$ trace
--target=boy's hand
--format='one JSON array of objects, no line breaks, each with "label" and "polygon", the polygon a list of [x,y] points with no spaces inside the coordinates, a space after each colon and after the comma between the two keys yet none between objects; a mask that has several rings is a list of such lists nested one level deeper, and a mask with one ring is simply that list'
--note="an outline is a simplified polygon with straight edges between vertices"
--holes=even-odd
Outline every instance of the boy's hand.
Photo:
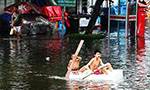
[{"label": "boy's hand", "polygon": [[78,56],[77,59],[80,60],[83,58]]},{"label": "boy's hand", "polygon": [[74,55],[72,56],[74,60],[77,56],[75,55]]},{"label": "boy's hand", "polygon": [[13,27],[13,24],[11,24],[11,27]]}]

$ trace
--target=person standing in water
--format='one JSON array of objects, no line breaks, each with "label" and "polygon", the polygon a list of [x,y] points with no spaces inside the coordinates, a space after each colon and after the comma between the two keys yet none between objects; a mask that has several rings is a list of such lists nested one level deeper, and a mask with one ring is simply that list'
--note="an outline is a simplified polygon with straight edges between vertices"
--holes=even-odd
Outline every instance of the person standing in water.
[{"label": "person standing in water", "polygon": [[22,33],[21,29],[23,26],[23,19],[22,14],[18,12],[16,7],[13,7],[12,18],[11,24],[11,28],[10,35],[15,35],[16,39],[18,37],[18,33],[19,35],[22,39]]}]

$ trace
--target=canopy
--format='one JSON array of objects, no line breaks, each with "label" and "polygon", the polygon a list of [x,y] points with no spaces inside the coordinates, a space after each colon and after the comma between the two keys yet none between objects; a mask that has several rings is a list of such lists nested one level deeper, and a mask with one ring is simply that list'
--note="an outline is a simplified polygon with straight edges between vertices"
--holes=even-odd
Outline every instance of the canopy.
[{"label": "canopy", "polygon": [[[41,11],[43,15],[44,15],[48,18],[46,19],[52,22],[61,21],[62,19],[62,8],[59,6],[44,6],[43,8],[42,6],[42,11]],[[68,14],[69,13],[64,12],[64,15],[65,21],[68,27],[69,26],[70,26],[67,18]]]},{"label": "canopy", "polygon": [[12,12],[13,8],[13,7],[17,7],[19,9],[17,11],[22,13],[26,13],[30,11],[31,10],[36,11],[34,12],[40,13],[41,11],[41,9],[37,6],[33,4],[26,2],[18,2],[20,3],[16,3],[9,6],[5,8],[4,7],[4,12],[7,13],[12,14],[13,10]]}]

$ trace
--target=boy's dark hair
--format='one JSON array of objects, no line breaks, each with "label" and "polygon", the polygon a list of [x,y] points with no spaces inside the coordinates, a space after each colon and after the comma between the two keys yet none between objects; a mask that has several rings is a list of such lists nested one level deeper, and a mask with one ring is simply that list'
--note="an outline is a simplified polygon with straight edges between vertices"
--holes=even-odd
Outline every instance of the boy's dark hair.
[{"label": "boy's dark hair", "polygon": [[102,53],[98,50],[95,50],[94,53],[95,55],[97,52]]}]

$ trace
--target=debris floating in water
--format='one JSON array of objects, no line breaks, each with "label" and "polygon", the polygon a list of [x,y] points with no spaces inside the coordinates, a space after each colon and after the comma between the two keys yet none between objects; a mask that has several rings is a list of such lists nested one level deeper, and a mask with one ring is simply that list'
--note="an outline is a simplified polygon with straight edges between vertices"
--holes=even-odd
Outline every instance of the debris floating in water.
[{"label": "debris floating in water", "polygon": [[50,57],[46,57],[46,61],[50,61]]}]

